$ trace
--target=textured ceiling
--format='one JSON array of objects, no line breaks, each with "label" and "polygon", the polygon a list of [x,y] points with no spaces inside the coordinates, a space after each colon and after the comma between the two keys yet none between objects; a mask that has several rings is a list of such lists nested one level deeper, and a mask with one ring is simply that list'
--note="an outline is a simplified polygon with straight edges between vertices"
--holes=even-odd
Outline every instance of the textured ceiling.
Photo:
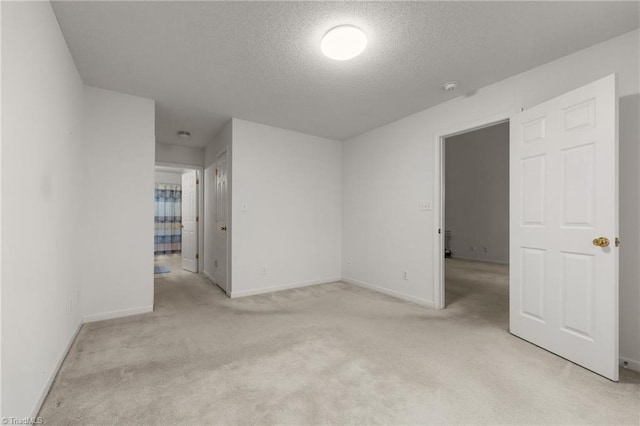
[{"label": "textured ceiling", "polygon": [[[231,116],[335,139],[348,138],[457,96],[639,27],[639,2],[247,2],[54,2],[53,7],[84,82],[91,85],[157,100],[156,135],[159,142],[203,147]],[[333,61],[320,54],[321,36],[333,26],[348,23],[361,27],[368,35],[368,47],[362,55],[349,61]],[[447,80],[458,80],[459,90],[452,95],[440,87]],[[192,137],[187,143],[177,137],[177,130],[190,130]]]}]

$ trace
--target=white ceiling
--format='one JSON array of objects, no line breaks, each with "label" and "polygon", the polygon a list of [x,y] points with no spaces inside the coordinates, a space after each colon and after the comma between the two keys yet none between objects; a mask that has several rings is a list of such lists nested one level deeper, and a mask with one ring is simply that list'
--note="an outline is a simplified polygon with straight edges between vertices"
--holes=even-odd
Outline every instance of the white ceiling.
[{"label": "white ceiling", "polygon": [[[156,135],[159,142],[203,147],[231,116],[329,138],[345,139],[607,39],[639,27],[639,2],[189,2],[54,2],[53,6],[84,83],[157,100]],[[323,56],[319,48],[322,35],[333,26],[347,23],[357,25],[367,33],[369,41],[364,53],[351,61],[337,62]],[[440,87],[447,80],[458,80],[459,90],[452,95]],[[190,130],[192,138],[185,142],[177,137],[177,130]]]}]

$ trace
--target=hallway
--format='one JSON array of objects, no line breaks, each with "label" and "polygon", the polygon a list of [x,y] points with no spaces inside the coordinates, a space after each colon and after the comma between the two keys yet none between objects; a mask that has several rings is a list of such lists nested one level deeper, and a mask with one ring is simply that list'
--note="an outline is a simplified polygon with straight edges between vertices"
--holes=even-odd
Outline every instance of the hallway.
[{"label": "hallway", "polygon": [[154,274],[154,279],[163,278],[173,277],[175,278],[188,275],[194,273],[182,269],[182,259],[180,253],[172,253],[174,254],[154,255],[154,266],[164,266],[168,267],[170,272],[166,273]]}]

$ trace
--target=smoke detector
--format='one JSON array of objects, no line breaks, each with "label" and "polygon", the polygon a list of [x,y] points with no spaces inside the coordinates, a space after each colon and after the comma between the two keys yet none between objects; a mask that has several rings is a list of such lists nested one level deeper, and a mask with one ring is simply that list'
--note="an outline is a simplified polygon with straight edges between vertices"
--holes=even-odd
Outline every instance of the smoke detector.
[{"label": "smoke detector", "polygon": [[190,137],[190,132],[182,130],[180,131],[178,131],[178,137],[182,139],[189,139]]},{"label": "smoke detector", "polygon": [[456,90],[457,88],[457,83],[454,81],[449,81],[451,82],[446,82],[443,86],[443,88],[445,91],[452,92]]}]

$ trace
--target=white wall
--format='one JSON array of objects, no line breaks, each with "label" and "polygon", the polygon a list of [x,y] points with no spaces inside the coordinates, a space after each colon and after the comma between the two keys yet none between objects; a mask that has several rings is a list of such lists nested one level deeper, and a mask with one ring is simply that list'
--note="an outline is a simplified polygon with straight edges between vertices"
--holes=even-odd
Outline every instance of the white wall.
[{"label": "white wall", "polygon": [[[343,226],[343,276],[428,305],[432,304],[434,288],[434,224],[433,211],[418,211],[417,205],[423,200],[433,200],[435,187],[434,170],[435,136],[449,130],[502,114],[511,114],[612,73],[618,73],[621,123],[620,142],[621,154],[630,153],[631,158],[622,157],[620,165],[622,207],[632,210],[621,214],[621,237],[623,241],[620,263],[620,356],[640,362],[640,321],[638,315],[640,275],[639,266],[640,252],[639,217],[637,210],[640,203],[638,172],[638,107],[640,34],[637,30],[586,49],[390,124],[346,141],[343,148],[344,197]],[[402,280],[401,270],[408,271],[408,280]]]},{"label": "white wall", "polygon": [[154,147],[155,118],[154,101],[86,86],[84,93],[85,170],[84,175],[85,222],[84,227],[86,236],[79,265],[83,265],[82,311],[85,321],[90,321],[151,311],[153,306],[153,231]]},{"label": "white wall", "polygon": [[230,254],[232,249],[233,232],[232,221],[232,203],[233,171],[232,156],[233,120],[229,120],[207,147],[205,151],[204,190],[204,259],[203,274],[208,278],[214,282],[217,275],[215,270],[216,250],[216,240],[217,234],[215,230],[215,163],[218,156],[225,148],[227,151],[227,186],[229,199],[227,217],[228,217],[227,230],[227,247],[229,255],[227,260],[226,269],[228,283],[232,282],[231,258]]},{"label": "white wall", "polygon": [[509,259],[509,122],[446,138],[445,145],[446,202],[445,229],[451,232],[450,247],[454,257],[507,263]]},{"label": "white wall", "polygon": [[2,409],[1,416],[21,418],[35,415],[64,355],[80,324],[78,261],[79,252],[75,235],[80,214],[76,202],[81,192],[80,183],[83,179],[80,168],[83,95],[83,85],[59,28],[49,2],[2,2],[2,174],[2,315],[1,319],[2,339]]},{"label": "white wall", "polygon": [[295,286],[338,280],[341,275],[341,221],[342,201],[341,146],[340,142],[240,120],[233,119],[233,186],[232,209],[233,233],[232,258],[232,297]]},{"label": "white wall", "polygon": [[154,179],[155,183],[173,184],[182,185],[182,173],[160,172],[156,171],[154,174]]},{"label": "white wall", "polygon": [[172,163],[176,164],[197,166],[202,167],[204,164],[204,149],[168,144],[157,142],[155,145],[155,161],[161,163]]}]

